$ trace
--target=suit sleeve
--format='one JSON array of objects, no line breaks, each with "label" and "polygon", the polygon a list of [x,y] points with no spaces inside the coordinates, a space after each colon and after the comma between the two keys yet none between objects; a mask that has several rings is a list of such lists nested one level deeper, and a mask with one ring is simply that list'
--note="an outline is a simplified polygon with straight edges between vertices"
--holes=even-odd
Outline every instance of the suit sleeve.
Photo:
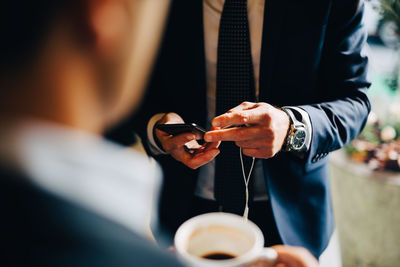
[{"label": "suit sleeve", "polygon": [[307,157],[306,169],[311,170],[320,166],[329,152],[342,148],[360,133],[364,126],[371,108],[366,92],[370,84],[367,79],[367,70],[368,60],[363,51],[367,35],[362,23],[364,5],[362,0],[333,0],[331,12],[327,28],[321,64],[318,87],[326,96],[327,102],[300,106],[309,114],[313,131],[311,144]]}]

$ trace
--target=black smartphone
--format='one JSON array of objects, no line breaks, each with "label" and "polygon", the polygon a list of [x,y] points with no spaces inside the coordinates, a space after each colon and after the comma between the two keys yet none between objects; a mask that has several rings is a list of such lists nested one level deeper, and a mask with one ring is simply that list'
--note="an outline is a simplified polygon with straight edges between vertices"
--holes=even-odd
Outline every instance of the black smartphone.
[{"label": "black smartphone", "polygon": [[203,138],[203,137],[206,132],[206,130],[194,123],[183,123],[181,124],[160,124],[156,125],[156,128],[162,131],[171,135],[176,135],[184,133],[192,133],[199,137]]}]

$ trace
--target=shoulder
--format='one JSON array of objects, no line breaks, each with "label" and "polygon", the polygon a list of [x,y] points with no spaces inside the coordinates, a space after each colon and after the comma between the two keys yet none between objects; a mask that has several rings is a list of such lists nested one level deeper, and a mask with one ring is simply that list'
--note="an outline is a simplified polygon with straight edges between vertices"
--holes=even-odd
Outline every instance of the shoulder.
[{"label": "shoulder", "polygon": [[26,181],[23,175],[0,171],[0,206],[3,212],[0,224],[1,243],[4,247],[3,254],[5,262],[12,261],[15,266],[103,266],[182,266],[166,252],[159,249],[152,243],[130,230],[80,206],[43,191]]},{"label": "shoulder", "polygon": [[364,0],[330,0],[332,1],[332,5],[333,11],[339,15],[339,14],[344,18],[354,16],[354,14],[358,13],[363,10]]},{"label": "shoulder", "polygon": [[364,0],[330,0],[333,4],[340,5],[344,5],[356,7],[362,5],[364,2]]}]

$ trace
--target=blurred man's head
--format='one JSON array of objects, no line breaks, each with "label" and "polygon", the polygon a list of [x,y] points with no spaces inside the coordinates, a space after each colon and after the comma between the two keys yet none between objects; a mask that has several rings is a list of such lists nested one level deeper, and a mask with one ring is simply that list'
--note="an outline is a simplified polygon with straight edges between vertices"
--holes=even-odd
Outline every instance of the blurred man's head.
[{"label": "blurred man's head", "polygon": [[0,111],[3,117],[37,117],[85,128],[94,131],[100,131],[118,121],[136,105],[141,96],[158,43],[168,4],[167,0],[23,0],[4,0],[0,12],[0,30],[1,34],[0,51]]}]

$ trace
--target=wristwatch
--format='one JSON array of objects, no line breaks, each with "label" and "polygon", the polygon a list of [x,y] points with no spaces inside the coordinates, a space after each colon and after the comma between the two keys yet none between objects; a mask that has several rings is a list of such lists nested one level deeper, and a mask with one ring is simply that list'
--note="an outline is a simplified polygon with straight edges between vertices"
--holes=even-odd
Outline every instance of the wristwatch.
[{"label": "wristwatch", "polygon": [[307,133],[305,124],[298,120],[296,118],[293,112],[293,111],[288,108],[282,108],[283,111],[288,115],[290,119],[290,123],[288,132],[282,150],[285,151],[301,152],[305,150],[306,148]]}]

